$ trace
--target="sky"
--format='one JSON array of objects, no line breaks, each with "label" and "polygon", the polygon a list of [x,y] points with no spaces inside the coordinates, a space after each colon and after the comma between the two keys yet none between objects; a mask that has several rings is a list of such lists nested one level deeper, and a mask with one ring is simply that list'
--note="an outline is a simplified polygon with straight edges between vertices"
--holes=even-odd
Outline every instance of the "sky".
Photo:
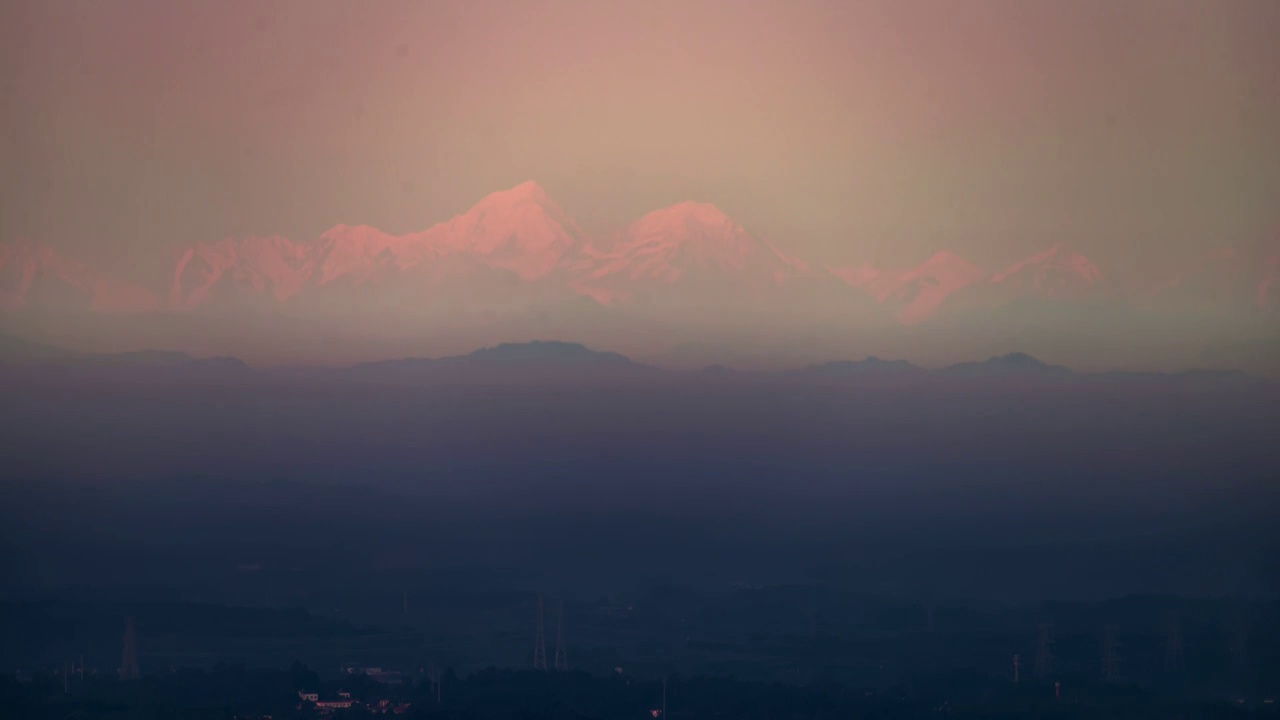
[{"label": "sky", "polygon": [[367,224],[400,234],[450,218],[491,192],[535,179],[590,232],[619,227],[650,210],[685,200],[713,202],[741,224],[816,262],[910,264],[943,247],[990,266],[1013,261],[1055,242],[1069,243],[1117,275],[1184,260],[1207,248],[1273,239],[1280,218],[1280,4],[1272,0],[1116,0],[948,2],[944,0],[508,0],[339,2],[334,0],[10,0],[0,5],[0,168],[0,238],[20,236],[79,251],[106,266],[152,271],[170,267],[179,246],[245,232],[312,238],[337,223]]}]

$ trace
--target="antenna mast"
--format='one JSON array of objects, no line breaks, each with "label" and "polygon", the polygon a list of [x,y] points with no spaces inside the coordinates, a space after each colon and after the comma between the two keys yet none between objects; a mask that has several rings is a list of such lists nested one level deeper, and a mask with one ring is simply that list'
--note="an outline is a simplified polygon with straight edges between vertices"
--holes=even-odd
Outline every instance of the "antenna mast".
[{"label": "antenna mast", "polygon": [[538,596],[538,608],[536,634],[534,657],[534,669],[546,671],[547,667],[544,626],[544,601],[541,592]]},{"label": "antenna mast", "polygon": [[135,680],[140,677],[140,673],[137,660],[136,641],[136,633],[133,618],[128,618],[123,642],[122,663],[118,672],[121,680]]},{"label": "antenna mast", "polygon": [[557,639],[557,644],[554,661],[554,666],[557,671],[567,671],[568,669],[564,635],[564,603],[562,599],[559,605],[559,617]]}]

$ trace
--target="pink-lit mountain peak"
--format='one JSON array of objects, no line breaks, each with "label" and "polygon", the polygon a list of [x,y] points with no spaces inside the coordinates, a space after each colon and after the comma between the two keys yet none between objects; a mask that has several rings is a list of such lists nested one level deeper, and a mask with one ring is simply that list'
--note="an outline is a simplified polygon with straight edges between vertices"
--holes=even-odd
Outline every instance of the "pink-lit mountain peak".
[{"label": "pink-lit mountain peak", "polygon": [[681,250],[711,258],[716,257],[736,265],[736,261],[768,250],[768,245],[733,221],[717,207],[709,203],[697,202],[683,202],[672,206],[650,212],[632,223],[624,230],[618,246],[625,253],[639,248]]},{"label": "pink-lit mountain peak", "polygon": [[633,270],[647,268],[674,278],[695,267],[724,271],[767,272],[773,275],[797,272],[807,269],[803,263],[784,254],[767,241],[753,234],[732,220],[716,206],[710,203],[689,201],[648,213],[627,227],[616,245],[616,255],[640,261],[631,263]]},{"label": "pink-lit mountain peak", "polygon": [[877,292],[882,298],[896,291],[903,286],[921,282],[936,286],[948,293],[979,281],[985,276],[985,271],[970,261],[950,251],[942,250],[934,253],[922,264],[896,274],[884,275]]},{"label": "pink-lit mountain peak", "polygon": [[175,266],[170,293],[172,304],[179,306],[196,306],[204,304],[215,294],[239,293],[255,296],[269,296],[282,302],[300,293],[313,274],[315,263],[313,248],[279,236],[228,237],[217,241],[199,243],[186,249],[179,258]]},{"label": "pink-lit mountain peak", "polygon": [[863,274],[867,277],[862,287],[880,303],[891,302],[899,306],[895,315],[900,322],[910,325],[921,323],[933,317],[950,296],[985,279],[986,271],[969,261],[951,252],[943,250],[936,252],[920,265],[897,273]]},{"label": "pink-lit mountain peak", "polygon": [[543,206],[554,205],[545,189],[534,180],[527,180],[509,189],[495,192],[487,195],[476,207],[490,206],[512,206],[522,204],[531,203]]},{"label": "pink-lit mountain peak", "polygon": [[557,226],[567,234],[578,234],[576,223],[556,204],[539,184],[533,181],[526,181],[512,188],[487,195],[465,212],[444,223],[460,241],[470,240],[478,243],[477,250],[483,251],[493,249],[484,247],[486,241],[491,242],[505,230],[537,233],[547,226]]},{"label": "pink-lit mountain peak", "polygon": [[417,255],[407,251],[413,242],[410,236],[396,236],[367,225],[344,225],[336,225],[322,235],[316,249],[319,259],[318,283],[324,285],[342,278],[363,279],[371,274],[386,261],[401,269],[409,267],[422,259]]},{"label": "pink-lit mountain peak", "polygon": [[950,271],[967,272],[978,269],[976,265],[961,256],[946,250],[940,250],[935,252],[921,265],[916,269],[926,268]]},{"label": "pink-lit mountain peak", "polygon": [[488,195],[467,211],[418,235],[418,241],[427,243],[445,253],[472,253],[487,257],[493,265],[516,273],[526,280],[537,280],[570,263],[585,245],[584,234],[573,219],[558,206],[537,182],[528,181],[509,189]]},{"label": "pink-lit mountain peak", "polygon": [[60,300],[98,312],[119,313],[155,312],[161,305],[159,298],[141,286],[110,277],[89,264],[67,257],[51,246],[23,239],[10,243],[0,243],[0,309],[15,310],[29,305],[33,295],[39,295],[46,300],[52,295]]},{"label": "pink-lit mountain peak", "polygon": [[678,285],[689,290],[735,287],[750,287],[757,291],[786,281],[808,271],[805,264],[783,254],[767,241],[752,234],[711,203],[687,201],[651,212],[634,221],[616,235],[608,251],[593,259],[578,286],[579,291],[607,304],[633,296],[656,292],[658,287]]},{"label": "pink-lit mountain peak", "polygon": [[1085,256],[1059,243],[1056,243],[1045,250],[1021,261],[992,276],[991,281],[996,284],[1011,283],[1033,289],[1052,291],[1099,284],[1103,279],[1100,269]]},{"label": "pink-lit mountain peak", "polygon": [[675,227],[713,228],[731,228],[735,225],[726,214],[711,203],[692,201],[686,201],[645,214],[635,225],[655,229],[669,229]]}]

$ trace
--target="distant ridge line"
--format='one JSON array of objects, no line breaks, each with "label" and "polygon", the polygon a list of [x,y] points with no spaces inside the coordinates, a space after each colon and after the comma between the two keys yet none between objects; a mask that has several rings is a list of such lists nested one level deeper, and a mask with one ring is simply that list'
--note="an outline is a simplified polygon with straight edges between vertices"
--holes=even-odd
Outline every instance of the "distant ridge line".
[{"label": "distant ridge line", "polygon": [[678,371],[642,363],[616,352],[596,350],[582,343],[554,340],[499,343],[462,354],[433,357],[412,356],[364,362],[329,368],[253,368],[237,358],[225,356],[197,357],[181,351],[145,350],[110,353],[80,352],[0,334],[0,368],[35,367],[149,369],[181,370],[198,367],[247,374],[255,372],[313,374],[333,377],[369,375],[383,371],[408,373],[483,368],[504,369],[572,367],[670,376],[820,378],[883,376],[906,377],[1069,377],[1135,381],[1169,379],[1235,381],[1266,381],[1241,370],[1200,368],[1172,372],[1127,370],[1078,372],[1061,365],[1045,363],[1027,353],[1015,352],[992,356],[984,360],[960,362],[930,369],[899,358],[885,359],[872,355],[859,360],[836,360],[778,371],[739,370],[718,364],[691,371]]}]

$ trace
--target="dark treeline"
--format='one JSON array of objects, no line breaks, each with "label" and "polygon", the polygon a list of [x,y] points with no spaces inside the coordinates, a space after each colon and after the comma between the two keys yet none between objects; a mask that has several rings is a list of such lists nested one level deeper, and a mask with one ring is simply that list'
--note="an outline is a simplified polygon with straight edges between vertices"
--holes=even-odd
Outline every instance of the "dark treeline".
[{"label": "dark treeline", "polygon": [[[487,669],[460,677],[448,669],[441,674],[439,699],[431,682],[383,685],[361,675],[326,681],[296,662],[290,670],[250,670],[238,665],[220,665],[210,670],[181,670],[132,682],[86,680],[65,688],[59,678],[43,677],[19,681],[10,676],[0,679],[0,706],[7,716],[33,719],[90,717],[129,720],[148,718],[314,717],[314,709],[299,701],[299,690],[333,697],[341,689],[359,703],[330,717],[361,717],[382,701],[411,718],[540,719],[652,717],[663,706],[664,684],[658,679],[639,680],[621,675],[601,676],[581,672],[557,673]],[[894,687],[872,689],[834,682],[795,686],[743,681],[728,677],[667,677],[665,685],[666,713],[673,718],[1016,718],[1241,718],[1277,716],[1274,704],[1233,702],[1189,703],[1131,687],[1086,683],[1055,689],[1052,684],[1027,681],[1019,683],[964,673],[920,675]]]}]

